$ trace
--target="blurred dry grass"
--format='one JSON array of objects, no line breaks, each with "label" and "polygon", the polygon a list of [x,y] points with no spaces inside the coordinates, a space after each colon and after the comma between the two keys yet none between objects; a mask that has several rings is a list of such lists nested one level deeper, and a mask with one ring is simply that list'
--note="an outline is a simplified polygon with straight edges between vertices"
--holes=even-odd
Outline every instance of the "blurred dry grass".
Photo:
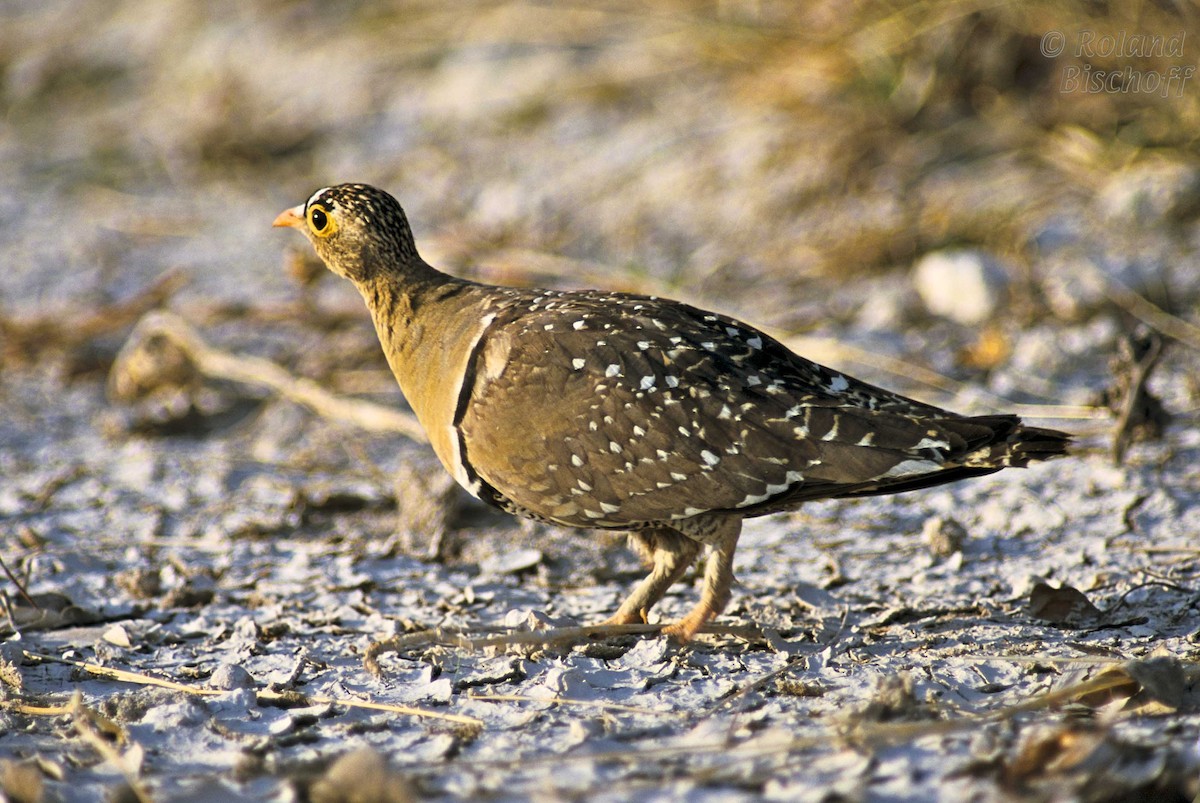
[{"label": "blurred dry grass", "polygon": [[[53,183],[55,205],[95,186],[141,195],[160,192],[254,206],[338,180],[372,180],[399,193],[433,255],[462,271],[512,250],[625,268],[612,284],[659,286],[683,295],[737,300],[752,286],[764,297],[794,296],[810,282],[907,266],[916,255],[948,245],[979,244],[1028,264],[1033,240],[1053,214],[1084,215],[1087,202],[1120,169],[1149,157],[1193,165],[1200,122],[1200,76],[1167,93],[1064,91],[1067,69],[1170,71],[1195,65],[1197,9],[1193,3],[1091,2],[1086,0],[800,3],[779,0],[558,4],[498,0],[341,4],[335,12],[315,1],[225,3],[220,13],[177,2],[73,0],[14,12],[0,34],[6,115],[19,145],[15,181]],[[1137,57],[1075,55],[1086,31],[1095,40],[1110,35],[1184,36],[1182,53]],[[266,235],[249,220],[222,230],[221,258]],[[128,217],[103,204],[95,212],[106,228],[128,233]],[[1041,53],[1043,35],[1061,32],[1067,49],[1054,59]],[[795,325],[768,303],[763,316]]]}]

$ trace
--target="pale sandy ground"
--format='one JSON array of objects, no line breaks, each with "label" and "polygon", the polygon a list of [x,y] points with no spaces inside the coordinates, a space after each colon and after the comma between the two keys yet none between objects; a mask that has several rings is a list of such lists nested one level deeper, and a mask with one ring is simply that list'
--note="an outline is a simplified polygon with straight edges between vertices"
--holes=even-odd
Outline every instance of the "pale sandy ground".
[{"label": "pale sandy ground", "polygon": [[[1152,34],[1191,30],[1176,18],[1094,21],[1065,4],[929,18],[756,4],[558,7],[496,3],[332,9],[313,3],[60,2],[0,5],[4,122],[0,126],[0,317],[0,556],[45,610],[38,625],[12,579],[3,582],[10,618],[0,672],[0,786],[11,799],[223,799],[750,800],[1192,800],[1200,791],[1200,708],[1195,690],[1200,609],[1200,366],[1195,329],[1178,328],[1149,386],[1175,417],[1162,441],[1133,446],[1120,466],[1108,454],[1112,420],[1060,419],[1037,404],[1095,405],[1133,318],[1113,300],[1117,280],[1195,325],[1200,288],[1200,170],[1172,126],[1196,121],[1196,87],[1159,100],[1059,93],[1065,59],[1039,55],[1042,33],[1135,23]],[[106,372],[131,326],[110,313],[170,269],[188,280],[168,304],[222,350],[267,357],[334,390],[401,407],[353,290],[331,280],[302,291],[288,271],[300,244],[268,223],[319,185],[362,179],[391,189],[407,207],[425,256],[453,271],[498,281],[653,290],[725,310],[809,343],[814,356],[857,375],[969,413],[1013,408],[1081,434],[1081,453],[1067,460],[901,497],[815,504],[747,526],[726,631],[683,648],[652,635],[531,648],[428,643],[382,658],[382,679],[362,667],[370,642],[413,629],[443,627],[475,637],[593,623],[612,612],[639,572],[618,538],[522,525],[459,503],[421,445],[334,422],[245,386],[211,381],[190,390],[200,414],[184,420],[106,397]],[[928,313],[909,269],[924,254],[962,246],[1001,266],[997,308],[982,324],[961,325]],[[961,524],[963,541],[938,555],[921,531],[937,516]],[[23,657],[21,650],[138,673],[125,681]],[[1070,598],[1034,591],[1041,582],[1076,588],[1095,607],[1068,612]],[[658,607],[663,618],[688,610],[696,589],[682,584]],[[432,521],[446,519],[443,560],[425,557]],[[1144,68],[1195,64],[1192,44]],[[434,717],[349,705],[353,701],[416,707]],[[187,690],[148,687],[146,677],[171,680]]]}]

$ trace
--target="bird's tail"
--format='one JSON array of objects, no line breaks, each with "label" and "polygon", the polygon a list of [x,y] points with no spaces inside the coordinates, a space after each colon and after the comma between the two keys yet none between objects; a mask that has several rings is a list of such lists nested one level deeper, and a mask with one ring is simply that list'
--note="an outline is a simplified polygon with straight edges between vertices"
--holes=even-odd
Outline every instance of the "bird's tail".
[{"label": "bird's tail", "polygon": [[1026,426],[1015,416],[975,416],[965,420],[992,428],[996,436],[969,453],[961,460],[961,464],[968,467],[991,468],[1024,467],[1030,463],[1052,459],[1068,453],[1072,438],[1070,434],[1056,430]]},{"label": "bird's tail", "polygon": [[1025,426],[1016,415],[990,415],[939,420],[937,425],[955,432],[967,442],[967,449],[949,465],[926,474],[885,481],[835,494],[840,497],[859,497],[906,492],[985,475],[1010,467],[1023,467],[1032,462],[1047,460],[1066,455],[1072,439],[1070,434],[1055,430]]}]

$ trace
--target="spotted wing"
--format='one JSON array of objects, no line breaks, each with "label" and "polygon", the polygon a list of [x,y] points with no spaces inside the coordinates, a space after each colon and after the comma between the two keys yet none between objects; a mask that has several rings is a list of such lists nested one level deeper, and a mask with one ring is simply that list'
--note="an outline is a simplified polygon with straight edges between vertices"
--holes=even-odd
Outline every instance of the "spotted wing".
[{"label": "spotted wing", "polygon": [[942,471],[993,435],[988,425],[964,426],[962,418],[873,387],[796,356],[778,342],[740,322],[677,303],[634,296],[576,293],[546,294],[499,315],[478,348],[470,394],[459,408],[464,460],[504,506],[570,525],[616,528],[676,520],[711,511],[740,511],[749,515],[784,508],[806,498],[867,493]]}]

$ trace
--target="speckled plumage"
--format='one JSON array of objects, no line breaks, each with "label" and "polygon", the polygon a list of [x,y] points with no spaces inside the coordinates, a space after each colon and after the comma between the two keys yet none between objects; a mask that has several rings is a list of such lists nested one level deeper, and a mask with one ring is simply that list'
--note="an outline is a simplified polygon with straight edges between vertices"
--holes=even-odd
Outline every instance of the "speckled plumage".
[{"label": "speckled plumage", "polygon": [[894,493],[980,475],[1065,453],[1068,437],[1059,432],[1026,427],[1014,416],[963,417],[883,390],[795,355],[779,342],[743,322],[676,302],[652,297],[594,291],[559,292],[479,285],[439,273],[419,258],[403,210],[390,195],[364,184],[321,189],[275,222],[302,229],[331,270],[354,281],[369,306],[390,365],[442,462],[463,486],[481,498],[514,513],[569,526],[628,530],[653,569],[610,622],[636,622],[686,570],[704,544],[710,547],[701,602],[669,630],[684,640],[725,607],[732,578],[732,560],[742,519],[795,507],[807,499]]}]

